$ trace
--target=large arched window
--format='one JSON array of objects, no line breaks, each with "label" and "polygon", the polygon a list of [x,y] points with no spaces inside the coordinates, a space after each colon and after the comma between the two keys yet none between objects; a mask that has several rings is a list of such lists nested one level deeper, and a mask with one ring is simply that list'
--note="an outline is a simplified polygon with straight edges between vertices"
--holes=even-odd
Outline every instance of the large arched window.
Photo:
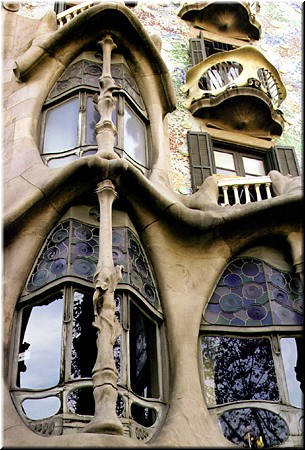
[{"label": "large arched window", "polygon": [[[93,277],[98,259],[99,243],[98,207],[79,206],[72,208],[51,232],[36,261],[17,306],[16,320],[14,360],[11,389],[12,397],[19,413],[26,424],[36,432],[44,434],[63,434],[80,431],[92,418],[94,410],[92,371],[97,355],[96,330],[93,326]],[[116,315],[122,326],[122,333],[116,341],[114,347],[114,357],[119,376],[118,383],[118,397],[116,411],[127,433],[144,441],[151,437],[160,422],[164,403],[161,359],[165,349],[161,348],[163,315],[152,271],[142,246],[134,229],[128,226],[113,227],[113,257],[115,265],[123,265],[123,276],[115,293]]]},{"label": "large arched window", "polygon": [[282,444],[286,446],[301,445],[303,406],[303,376],[304,369],[301,365],[303,350],[302,328],[303,320],[303,290],[300,280],[283,254],[271,247],[255,247],[233,259],[224,271],[204,312],[200,340],[202,380],[204,396],[211,413],[217,420],[225,437],[232,442],[242,447],[259,448],[270,448]]},{"label": "large arched window", "polygon": [[[102,74],[102,62],[92,52],[85,52],[70,65],[56,83],[50,92],[45,102],[42,115],[41,138],[41,152],[44,162],[49,166],[54,168],[62,166],[83,156],[87,156],[96,153],[97,149],[96,135],[94,129],[96,124],[100,119],[100,114],[95,110],[94,95],[99,94],[99,79]],[[118,90],[115,95],[117,97],[116,108],[113,114],[112,120],[117,129],[115,144],[115,150],[119,156],[125,157],[144,172],[148,165],[148,117],[139,90],[124,58],[117,54],[111,66],[111,73]]]}]

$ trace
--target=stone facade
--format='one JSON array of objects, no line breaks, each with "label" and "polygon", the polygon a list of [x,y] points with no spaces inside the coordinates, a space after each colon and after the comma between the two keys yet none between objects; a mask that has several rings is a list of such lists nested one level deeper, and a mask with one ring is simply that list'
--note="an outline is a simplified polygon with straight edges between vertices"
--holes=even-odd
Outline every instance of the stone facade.
[{"label": "stone facade", "polygon": [[[86,9],[59,29],[55,12],[50,11],[41,19],[30,19],[19,14],[16,5],[5,2],[2,9],[4,42],[3,63],[3,190],[4,259],[3,320],[3,429],[4,447],[151,447],[230,447],[236,445],[225,438],[205,402],[198,353],[198,340],[203,328],[203,314],[221,275],[230,262],[239,255],[254,255],[250,249],[271,247],[284,254],[289,253],[292,267],[303,282],[302,180],[273,169],[268,174],[272,184],[273,198],[226,207],[218,204],[219,189],[217,176],[208,176],[196,192],[186,195],[180,194],[173,188],[168,117],[175,109],[177,102],[170,74],[160,54],[161,43],[158,36],[149,35],[130,7],[121,2],[101,2]],[[14,359],[16,354],[16,312],[32,269],[51,231],[74,206],[100,207],[100,255],[94,280],[95,324],[103,337],[97,345],[102,356],[114,342],[114,335],[105,331],[103,320],[113,323],[118,335],[113,311],[104,319],[107,303],[110,310],[120,274],[113,270],[111,239],[111,227],[127,226],[134,230],[143,247],[153,269],[162,309],[162,328],[159,345],[162,349],[160,410],[155,427],[138,426],[136,421],[122,422],[109,413],[120,386],[107,371],[111,363],[100,360],[93,379],[96,417],[79,432],[54,433],[49,418],[39,422],[40,428],[25,420],[16,404],[18,386],[12,387]],[[64,71],[83,53],[97,48],[103,51],[103,74],[99,80],[99,97],[96,103],[101,119],[96,126],[97,152],[93,155],[81,157],[63,167],[53,168],[44,163],[40,155],[41,113],[49,93]],[[108,36],[127,61],[144,103],[150,125],[150,149],[147,167],[141,170],[127,158],[120,157],[114,150],[115,134],[112,121],[113,81],[107,62],[115,55],[114,46],[107,52],[104,38]],[[229,132],[206,127],[201,118],[197,118],[201,131],[208,130],[214,138],[255,146],[258,142],[262,151],[272,145],[272,141],[235,130]],[[287,441],[290,447],[301,447],[301,438],[295,430]]]}]

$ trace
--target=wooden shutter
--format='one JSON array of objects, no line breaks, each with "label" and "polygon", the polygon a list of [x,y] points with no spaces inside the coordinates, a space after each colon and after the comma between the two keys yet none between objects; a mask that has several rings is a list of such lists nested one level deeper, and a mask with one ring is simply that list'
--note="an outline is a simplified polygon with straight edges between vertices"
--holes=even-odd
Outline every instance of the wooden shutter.
[{"label": "wooden shutter", "polygon": [[269,155],[269,160],[271,165],[271,169],[279,171],[282,175],[286,175],[290,174],[292,177],[299,176],[300,172],[297,159],[295,154],[294,147],[282,146],[275,146],[270,150]]},{"label": "wooden shutter", "polygon": [[195,132],[189,131],[187,134],[188,148],[190,159],[191,170],[192,184],[193,192],[195,192],[202,184],[206,178],[216,172],[214,159],[213,152],[213,145],[211,137],[208,133],[200,132]]},{"label": "wooden shutter", "polygon": [[207,55],[206,54],[204,39],[196,38],[189,40],[189,45],[191,58],[192,64],[193,66],[201,62],[206,59]]}]

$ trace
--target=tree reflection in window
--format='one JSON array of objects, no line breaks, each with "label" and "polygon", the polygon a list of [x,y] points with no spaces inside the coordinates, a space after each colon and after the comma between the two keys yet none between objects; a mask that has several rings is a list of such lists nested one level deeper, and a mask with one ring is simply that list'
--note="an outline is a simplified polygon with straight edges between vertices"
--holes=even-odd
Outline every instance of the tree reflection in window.
[{"label": "tree reflection in window", "polygon": [[131,302],[130,307],[130,365],[131,387],[134,392],[146,398],[151,397],[158,397],[158,377],[157,368],[154,362],[157,358],[156,337],[156,324],[143,315]]},{"label": "tree reflection in window", "polygon": [[266,410],[257,408],[241,408],[239,409],[235,409],[225,412],[220,418],[220,423],[225,437],[232,442],[240,446],[254,448],[271,448],[282,443],[288,438],[289,432],[286,422],[278,415]]},{"label": "tree reflection in window", "polygon": [[63,297],[62,293],[58,293],[46,302],[24,309],[23,314],[18,362],[17,386],[36,389],[47,388],[57,385],[60,376],[62,320],[63,316]]},{"label": "tree reflection in window", "polygon": [[264,338],[259,338],[241,339],[232,337],[204,336],[202,339],[202,352],[204,376],[207,394],[208,403],[212,406],[232,402],[244,400],[266,400],[275,401],[279,399],[276,377],[273,359],[269,340]]},{"label": "tree reflection in window", "polygon": [[96,336],[96,330],[92,325],[94,318],[92,303],[92,294],[87,294],[76,291],[74,293],[73,320],[72,336],[71,367],[71,375],[76,378],[79,377],[92,377],[92,370],[96,360],[97,355]]}]

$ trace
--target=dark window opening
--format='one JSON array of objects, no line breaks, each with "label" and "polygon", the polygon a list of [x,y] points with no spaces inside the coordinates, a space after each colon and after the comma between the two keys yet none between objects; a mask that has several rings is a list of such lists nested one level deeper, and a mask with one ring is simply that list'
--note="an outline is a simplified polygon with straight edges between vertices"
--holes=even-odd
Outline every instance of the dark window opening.
[{"label": "dark window opening", "polygon": [[156,324],[150,320],[142,313],[138,309],[131,301],[130,306],[130,366],[131,388],[136,394],[146,398],[155,397],[159,397],[158,382],[158,377],[157,368],[155,364],[157,352],[156,339]]}]

